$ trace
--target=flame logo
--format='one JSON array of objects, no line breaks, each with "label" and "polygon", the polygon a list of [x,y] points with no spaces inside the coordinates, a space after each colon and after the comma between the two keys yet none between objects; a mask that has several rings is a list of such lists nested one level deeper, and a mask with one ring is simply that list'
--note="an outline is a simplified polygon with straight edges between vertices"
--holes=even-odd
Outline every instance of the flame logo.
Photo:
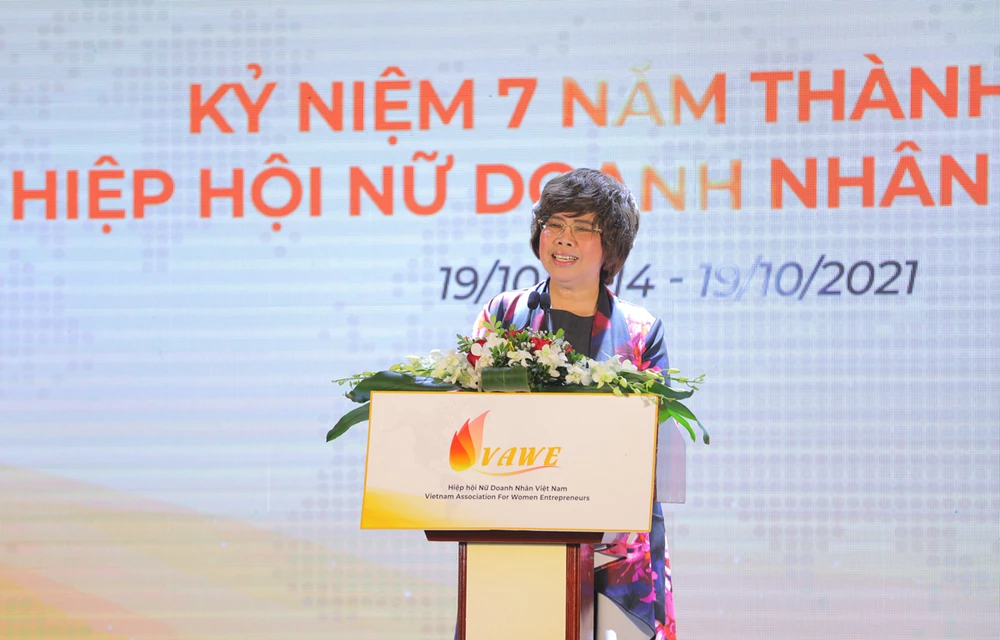
[{"label": "flame logo", "polygon": [[481,449],[483,430],[488,411],[473,419],[466,420],[460,430],[455,433],[451,445],[449,459],[451,468],[458,472],[465,471],[474,465]]}]

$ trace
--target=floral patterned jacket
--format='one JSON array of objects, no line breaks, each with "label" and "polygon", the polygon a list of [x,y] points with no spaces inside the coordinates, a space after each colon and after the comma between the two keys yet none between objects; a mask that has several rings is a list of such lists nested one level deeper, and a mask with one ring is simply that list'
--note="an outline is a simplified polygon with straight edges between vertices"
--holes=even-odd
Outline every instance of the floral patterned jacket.
[{"label": "floral patterned jacket", "polygon": [[[664,522],[660,505],[654,502],[652,530],[648,533],[619,534],[616,540],[604,548],[597,547],[594,553],[608,561],[595,571],[595,589],[620,607],[648,638],[675,640],[676,632],[669,559],[664,532]],[[642,369],[666,370],[668,366],[662,323],[643,308],[620,300],[606,286],[599,297],[591,337],[591,353],[594,360],[606,360],[617,354]],[[541,309],[531,310],[526,306],[530,291],[546,292],[548,285],[546,280],[531,288],[501,293],[486,304],[474,323],[473,337],[483,338],[493,315],[505,326],[538,330],[546,327],[545,313]]]}]

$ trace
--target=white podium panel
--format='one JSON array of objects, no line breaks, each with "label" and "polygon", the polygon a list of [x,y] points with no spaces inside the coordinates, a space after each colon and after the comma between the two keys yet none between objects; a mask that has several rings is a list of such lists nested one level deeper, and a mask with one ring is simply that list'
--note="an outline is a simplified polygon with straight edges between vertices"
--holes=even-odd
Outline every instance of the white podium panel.
[{"label": "white podium panel", "polygon": [[649,530],[653,496],[658,411],[653,398],[574,393],[412,393],[373,392],[361,528],[442,530],[602,531],[641,532]]}]

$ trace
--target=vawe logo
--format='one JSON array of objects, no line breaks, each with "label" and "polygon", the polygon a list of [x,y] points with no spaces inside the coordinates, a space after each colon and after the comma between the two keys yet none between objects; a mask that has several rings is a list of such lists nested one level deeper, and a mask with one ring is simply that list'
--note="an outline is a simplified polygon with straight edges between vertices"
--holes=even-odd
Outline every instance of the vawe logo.
[{"label": "vawe logo", "polygon": [[516,475],[549,468],[557,468],[562,446],[537,446],[482,447],[487,411],[473,419],[466,420],[462,427],[453,435],[449,455],[450,466],[456,471],[463,472],[471,468],[475,471],[486,475],[503,476]]}]

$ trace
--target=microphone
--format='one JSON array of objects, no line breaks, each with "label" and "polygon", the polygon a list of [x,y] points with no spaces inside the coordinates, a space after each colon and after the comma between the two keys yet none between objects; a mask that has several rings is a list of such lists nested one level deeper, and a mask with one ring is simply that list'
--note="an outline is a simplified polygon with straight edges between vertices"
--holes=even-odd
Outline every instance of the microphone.
[{"label": "microphone", "polygon": [[546,292],[539,295],[539,304],[545,315],[546,323],[546,330],[550,333],[552,332],[552,328],[550,312],[551,306],[551,297],[549,293]]},{"label": "microphone", "polygon": [[[528,309],[532,311],[536,310],[539,306],[542,294],[539,294],[539,292],[533,290],[528,294],[527,305]],[[549,294],[545,294],[546,296]]]},{"label": "microphone", "polygon": [[540,302],[540,294],[536,291],[532,290],[528,295],[527,302],[527,306],[529,310],[529,313],[524,324],[520,330],[529,330],[533,313],[539,306]]}]

